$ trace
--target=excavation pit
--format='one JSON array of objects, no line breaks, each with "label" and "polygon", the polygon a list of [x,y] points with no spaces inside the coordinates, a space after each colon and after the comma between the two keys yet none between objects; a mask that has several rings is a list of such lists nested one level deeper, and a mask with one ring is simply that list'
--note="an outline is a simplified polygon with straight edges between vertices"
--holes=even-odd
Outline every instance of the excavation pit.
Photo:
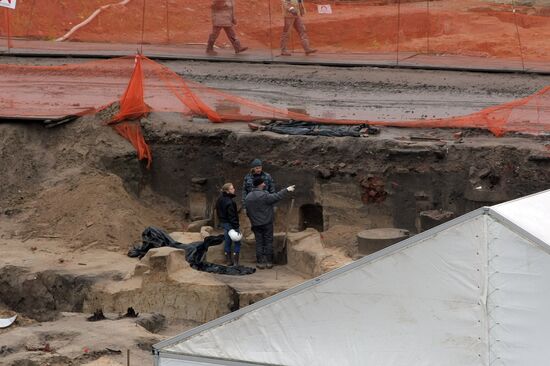
[{"label": "excavation pit", "polygon": [[[0,125],[2,140],[0,155],[6,171],[0,177],[0,243],[3,259],[0,271],[0,310],[21,315],[14,327],[0,332],[0,336],[14,338],[3,350],[8,365],[28,359],[38,365],[56,359],[59,364],[77,364],[107,355],[123,364],[125,357],[105,354],[105,348],[130,349],[150,364],[146,345],[259,301],[352,261],[361,251],[355,236],[361,231],[382,228],[402,228],[412,235],[480,207],[547,189],[550,176],[547,136],[510,135],[499,138],[478,130],[457,130],[384,128],[379,135],[357,138],[349,137],[291,136],[259,131],[253,132],[243,123],[213,124],[207,120],[166,113],[153,113],[141,121],[146,140],[152,148],[153,164],[149,170],[135,159],[135,149],[94,115],[47,130],[36,124],[11,123]],[[197,272],[188,266],[179,250],[157,248],[144,260],[126,257],[127,249],[140,241],[142,231],[148,226],[159,226],[184,243],[200,240],[206,235],[220,232],[212,209],[223,183],[234,182],[240,208],[242,180],[254,158],[262,158],[265,170],[275,178],[276,190],[296,184],[296,191],[277,205],[275,221],[275,268],[240,277]],[[166,317],[165,329],[154,335],[127,319],[117,320],[131,306],[144,317],[156,312]],[[244,235],[242,265],[255,266],[254,238],[244,211],[239,214]],[[49,339],[57,354],[41,351],[28,351],[22,338],[33,333],[39,343]],[[83,320],[100,307],[110,320],[91,324]],[[223,248],[219,246],[208,252],[208,261],[223,263]],[[125,341],[116,345],[108,342],[113,336]],[[92,345],[84,336],[85,332],[94,335]],[[48,330],[49,338],[42,335],[40,328]]]}]

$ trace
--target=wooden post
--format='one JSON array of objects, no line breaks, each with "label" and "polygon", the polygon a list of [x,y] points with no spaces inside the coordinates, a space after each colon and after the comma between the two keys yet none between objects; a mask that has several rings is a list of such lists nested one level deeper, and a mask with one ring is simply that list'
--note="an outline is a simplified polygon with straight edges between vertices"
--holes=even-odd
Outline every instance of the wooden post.
[{"label": "wooden post", "polygon": [[430,0],[427,0],[426,4],[427,6],[426,10],[427,12],[427,34],[426,32],[427,38],[427,54],[430,54]]},{"label": "wooden post", "polygon": [[165,0],[166,16],[166,30],[167,44],[170,44],[170,30],[169,5],[168,0]]},{"label": "wooden post", "polygon": [[397,33],[396,52],[396,64],[398,67],[399,63],[399,53],[400,31],[401,23],[400,25],[401,7],[401,0],[398,0],[398,3],[397,8],[398,6],[397,15]]},{"label": "wooden post", "polygon": [[146,14],[145,16],[146,8],[146,0],[143,0],[142,19],[141,35],[140,50],[140,54],[143,54],[144,32],[145,30],[145,22]]},{"label": "wooden post", "polygon": [[9,10],[8,8],[4,8],[5,15],[5,19],[7,32],[7,44],[8,52],[9,54],[12,47],[13,47],[11,37],[10,18]]}]

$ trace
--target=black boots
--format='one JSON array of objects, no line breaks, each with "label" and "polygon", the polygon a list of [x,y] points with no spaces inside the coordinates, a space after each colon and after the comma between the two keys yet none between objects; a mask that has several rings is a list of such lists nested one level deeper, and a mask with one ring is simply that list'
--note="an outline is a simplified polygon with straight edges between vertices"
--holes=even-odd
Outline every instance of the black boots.
[{"label": "black boots", "polygon": [[225,252],[226,265],[228,266],[232,266],[233,265],[233,261],[231,255],[231,253]]},{"label": "black boots", "polygon": [[273,262],[272,258],[269,258],[265,256],[263,256],[261,260],[258,260],[256,264],[256,268],[261,269],[272,269],[273,267]]},{"label": "black boots", "polygon": [[240,254],[238,253],[233,253],[233,255],[230,254],[232,253],[225,252],[225,258],[227,267],[228,266],[239,266]]}]

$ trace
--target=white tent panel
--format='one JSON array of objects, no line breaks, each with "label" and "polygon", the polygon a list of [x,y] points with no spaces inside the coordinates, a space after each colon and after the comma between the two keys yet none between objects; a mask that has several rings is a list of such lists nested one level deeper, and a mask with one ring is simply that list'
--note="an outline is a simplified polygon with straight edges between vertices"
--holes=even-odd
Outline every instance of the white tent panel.
[{"label": "white tent panel", "polygon": [[305,366],[422,365],[488,365],[487,345],[488,323],[485,317],[486,272],[485,215],[481,215],[439,232],[424,240],[334,276],[328,277],[309,287],[258,308],[217,327],[206,330],[162,350],[189,355],[279,365]]},{"label": "white tent panel", "polygon": [[537,244],[532,243],[498,222],[489,221],[488,230],[488,288],[487,309],[490,322],[490,339],[489,346],[491,357],[491,365],[522,366],[541,366],[550,364],[550,348],[548,342],[550,335],[550,255]]},{"label": "white tent panel", "polygon": [[264,366],[255,364],[229,361],[226,360],[212,359],[205,360],[190,356],[186,356],[175,354],[171,354],[163,353],[159,359],[155,366]]},{"label": "white tent panel", "polygon": [[540,366],[549,364],[550,350],[546,343],[550,336],[550,228],[550,190],[486,209],[482,209],[303,285],[217,321],[158,345],[158,366],[187,366],[242,365],[246,362],[286,366],[317,365],[359,366],[435,365],[466,366],[475,365]]},{"label": "white tent panel", "polygon": [[158,366],[212,366],[212,364],[211,363],[207,363],[191,361],[185,360],[162,357],[160,361]]},{"label": "white tent panel", "polygon": [[550,190],[533,195],[504,203],[491,207],[491,209],[501,215],[539,239],[550,245]]}]

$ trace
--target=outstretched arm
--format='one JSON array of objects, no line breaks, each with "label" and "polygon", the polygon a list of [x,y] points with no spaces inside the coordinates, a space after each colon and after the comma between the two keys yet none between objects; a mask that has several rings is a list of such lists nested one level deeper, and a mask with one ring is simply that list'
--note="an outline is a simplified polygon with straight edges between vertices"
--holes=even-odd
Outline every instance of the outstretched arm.
[{"label": "outstretched arm", "polygon": [[284,198],[288,192],[288,189],[284,189],[276,193],[271,193],[267,195],[266,196],[266,203],[272,205],[276,203]]}]

